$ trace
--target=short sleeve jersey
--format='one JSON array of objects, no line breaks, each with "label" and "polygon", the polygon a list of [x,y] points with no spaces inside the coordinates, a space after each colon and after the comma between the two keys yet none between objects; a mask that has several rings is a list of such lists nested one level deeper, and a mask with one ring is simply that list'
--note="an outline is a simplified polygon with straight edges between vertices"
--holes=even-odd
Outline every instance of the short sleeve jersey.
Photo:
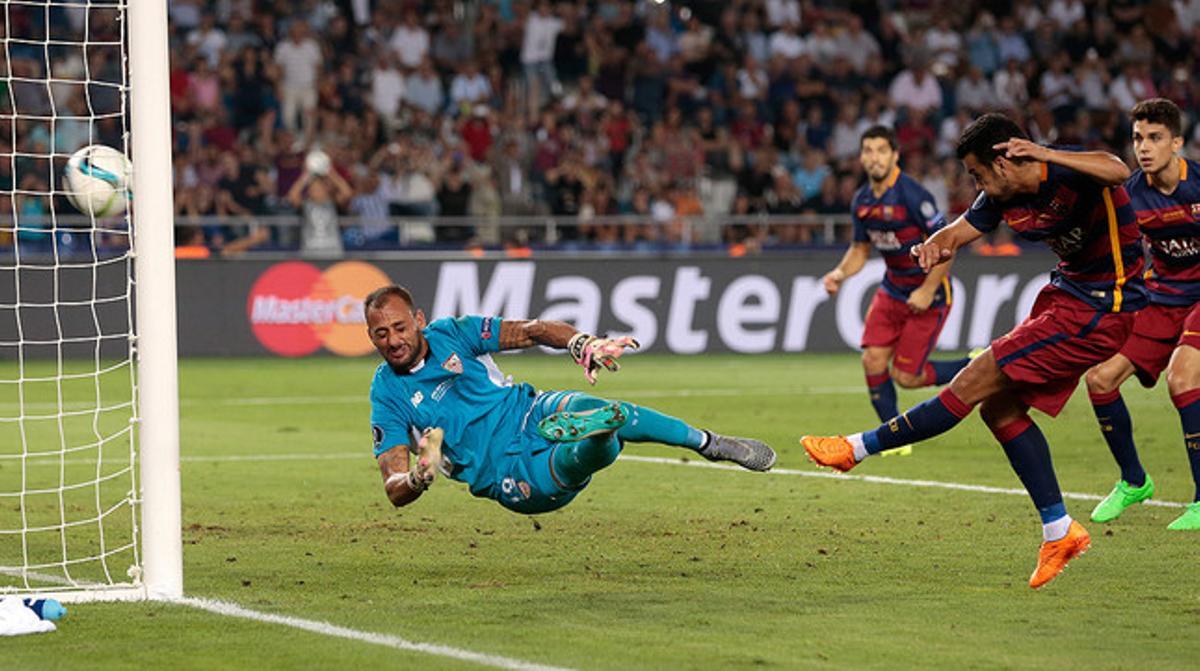
[{"label": "short sleeve jersey", "polygon": [[433,426],[444,429],[443,455],[449,463],[442,465],[451,477],[468,484],[474,494],[493,484],[503,456],[521,450],[518,439],[521,422],[532,406],[536,391],[528,384],[514,384],[499,371],[490,354],[499,351],[499,331],[502,320],[498,317],[468,316],[434,320],[423,331],[429,350],[425,360],[408,373],[397,373],[385,361],[377,368],[371,387],[371,422],[376,456],[400,444],[415,450],[422,431]]},{"label": "short sleeve jersey", "polygon": [[1046,244],[1060,258],[1050,282],[1099,310],[1117,312],[1138,310],[1148,302],[1141,273],[1145,262],[1136,220],[1127,192],[1122,186],[1106,187],[1080,172],[1055,164],[1044,164],[1038,191],[999,202],[981,192],[964,216],[979,231],[990,232],[1004,222],[1022,239]]},{"label": "short sleeve jersey", "polygon": [[[855,242],[870,242],[883,258],[887,267],[881,289],[902,302],[925,281],[926,275],[910,253],[911,247],[921,242],[946,225],[945,217],[937,208],[933,196],[916,181],[897,168],[889,179],[887,189],[876,199],[868,183],[859,188],[853,199],[851,209]],[[937,290],[932,306],[948,304],[950,297],[948,280]]]},{"label": "short sleeve jersey", "polygon": [[1153,187],[1141,169],[1135,171],[1125,185],[1140,228],[1149,248],[1151,267],[1146,274],[1146,283],[1151,302],[1169,305],[1189,305],[1200,302],[1200,163],[1180,158],[1180,180],[1175,190],[1168,195]]}]

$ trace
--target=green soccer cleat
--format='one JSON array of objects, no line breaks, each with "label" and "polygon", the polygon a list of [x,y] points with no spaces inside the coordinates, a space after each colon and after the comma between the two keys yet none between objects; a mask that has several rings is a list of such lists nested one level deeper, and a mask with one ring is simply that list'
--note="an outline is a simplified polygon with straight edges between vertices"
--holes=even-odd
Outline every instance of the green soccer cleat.
[{"label": "green soccer cleat", "polygon": [[1091,514],[1091,519],[1096,522],[1108,522],[1116,519],[1131,505],[1145,501],[1151,498],[1155,490],[1154,483],[1147,473],[1145,484],[1139,487],[1133,487],[1123,480],[1118,480],[1112,491],[1095,507]]},{"label": "green soccer cleat", "polygon": [[545,439],[555,442],[570,442],[582,440],[600,434],[613,432],[621,428],[628,420],[621,403],[614,402],[591,410],[581,411],[561,411],[548,416],[539,422],[538,431]]},{"label": "green soccer cleat", "polygon": [[1183,514],[1170,523],[1167,527],[1170,530],[1200,530],[1200,501],[1196,501],[1188,505]]}]

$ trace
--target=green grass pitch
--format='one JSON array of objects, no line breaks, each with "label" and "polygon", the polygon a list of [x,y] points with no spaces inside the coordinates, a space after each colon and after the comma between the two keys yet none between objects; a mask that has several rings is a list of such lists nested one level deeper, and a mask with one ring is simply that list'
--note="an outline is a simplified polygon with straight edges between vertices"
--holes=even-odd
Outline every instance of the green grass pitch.
[{"label": "green grass pitch", "polygon": [[[188,595],[235,602],[247,608],[542,664],[581,669],[1194,668],[1200,653],[1199,536],[1165,531],[1179,509],[1138,506],[1112,525],[1087,524],[1095,539],[1091,551],[1040,593],[1026,587],[1041,535],[1035,512],[1026,497],[783,474],[759,474],[626,460],[597,475],[591,486],[563,511],[533,518],[511,514],[492,502],[470,497],[462,485],[441,479],[416,505],[396,511],[386,500],[371,452],[366,395],[374,360],[191,360],[181,364],[185,586]],[[482,668],[463,661],[342,639],[165,604],[78,604],[56,634],[9,639],[0,644],[0,667],[7,669],[105,669]],[[846,432],[875,426],[856,356],[636,356],[616,375],[602,375],[595,394],[642,403],[718,431],[764,438],[780,451],[779,468],[811,471],[796,440],[804,433]],[[914,456],[871,460],[855,473],[1013,488],[1021,486],[976,414],[952,432],[918,447]],[[1145,391],[1130,382],[1125,388],[1143,458],[1165,501],[1188,501],[1193,493],[1176,415],[1163,388]],[[1103,495],[1117,476],[1081,389],[1058,420],[1036,417],[1049,438],[1064,490]],[[500,357],[504,371],[544,389],[584,388],[581,371],[561,357]],[[630,447],[628,454],[687,458],[683,451],[648,445]],[[1073,516],[1086,521],[1092,502],[1067,501]],[[901,394],[906,407],[931,395],[925,390]]]}]

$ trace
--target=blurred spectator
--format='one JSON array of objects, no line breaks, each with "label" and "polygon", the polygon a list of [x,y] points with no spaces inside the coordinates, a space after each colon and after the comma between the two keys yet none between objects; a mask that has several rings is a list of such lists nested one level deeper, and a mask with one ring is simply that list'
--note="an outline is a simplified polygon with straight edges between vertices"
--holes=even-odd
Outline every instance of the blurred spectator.
[{"label": "blurred spectator", "polygon": [[911,57],[911,66],[897,75],[889,89],[889,96],[893,105],[897,108],[907,108],[914,111],[939,110],[942,105],[942,90],[936,79],[928,70],[926,56],[919,53]]},{"label": "blurred spectator", "polygon": [[354,190],[338,172],[335,168],[330,167],[325,174],[315,174],[306,169],[295,182],[287,194],[287,201],[301,211],[302,221],[300,240],[300,248],[303,252],[324,255],[340,255],[344,250],[342,236],[338,218],[338,208],[346,206],[353,196]]},{"label": "blurred spectator", "polygon": [[553,60],[557,35],[563,29],[563,21],[552,13],[552,4],[547,0],[538,0],[535,11],[530,14],[526,20],[520,56],[520,61],[523,67],[530,100],[530,109],[539,109],[541,101],[556,93],[559,85]]},{"label": "blurred spectator", "polygon": [[274,59],[282,71],[279,96],[282,106],[282,123],[293,131],[303,126],[306,136],[312,132],[312,114],[317,104],[316,87],[319,67],[323,59],[319,45],[309,35],[307,22],[299,20],[291,22],[288,40],[282,42],[275,48]]},{"label": "blurred spectator", "polygon": [[401,64],[406,68],[413,69],[420,65],[426,60],[430,46],[430,40],[428,32],[420,25],[416,11],[411,10],[405,13],[403,23],[395,29],[389,41],[389,45],[393,52],[397,54]]}]

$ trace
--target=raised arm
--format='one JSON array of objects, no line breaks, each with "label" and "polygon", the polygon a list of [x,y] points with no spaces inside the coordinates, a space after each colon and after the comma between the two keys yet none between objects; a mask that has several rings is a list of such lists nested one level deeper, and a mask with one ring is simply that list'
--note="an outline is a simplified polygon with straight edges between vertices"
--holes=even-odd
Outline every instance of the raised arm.
[{"label": "raised arm", "polygon": [[636,340],[630,337],[604,338],[581,332],[566,322],[550,320],[503,320],[500,327],[499,344],[501,350],[522,349],[538,345],[567,350],[575,361],[584,368],[586,378],[590,384],[595,384],[597,372],[602,368],[615,372],[620,368],[616,361],[626,349],[637,349],[639,345]]},{"label": "raised arm", "polygon": [[968,222],[965,217],[960,216],[951,224],[940,230],[925,241],[912,247],[911,252],[925,272],[929,273],[934,267],[947,262],[951,260],[959,248],[972,242],[984,234]]},{"label": "raised arm", "polygon": [[1043,146],[1025,139],[1014,138],[1006,142],[995,145],[995,149],[1005,151],[1008,158],[1028,158],[1049,163],[1055,163],[1087,175],[1100,184],[1111,187],[1123,184],[1131,174],[1130,168],[1118,157],[1106,151],[1085,151],[1079,152],[1059,150]]}]

